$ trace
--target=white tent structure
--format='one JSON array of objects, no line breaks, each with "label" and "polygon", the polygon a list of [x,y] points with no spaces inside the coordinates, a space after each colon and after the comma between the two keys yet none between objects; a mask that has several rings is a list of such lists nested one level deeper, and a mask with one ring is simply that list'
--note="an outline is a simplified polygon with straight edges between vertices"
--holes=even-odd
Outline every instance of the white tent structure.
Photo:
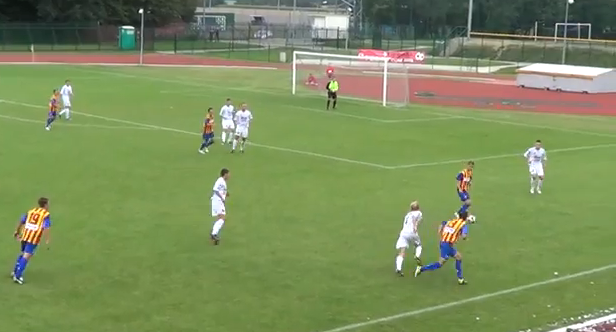
[{"label": "white tent structure", "polygon": [[593,93],[612,93],[616,92],[616,70],[608,68],[589,67],[565,65],[547,64],[537,63],[518,69],[517,74],[517,85],[520,87],[572,92]]}]

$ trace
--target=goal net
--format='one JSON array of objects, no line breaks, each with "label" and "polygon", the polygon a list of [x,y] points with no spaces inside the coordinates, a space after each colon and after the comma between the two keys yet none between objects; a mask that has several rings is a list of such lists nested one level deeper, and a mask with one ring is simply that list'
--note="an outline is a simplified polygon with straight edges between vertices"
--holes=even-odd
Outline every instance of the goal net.
[{"label": "goal net", "polygon": [[559,38],[565,38],[565,30],[567,33],[567,39],[585,39],[590,40],[592,33],[592,23],[556,23],[554,27],[554,38],[555,42]]},{"label": "goal net", "polygon": [[293,55],[292,70],[292,80],[293,84],[292,91],[293,95],[326,95],[326,86],[331,76],[335,77],[339,84],[339,98],[350,98],[380,102],[384,106],[395,106],[399,107],[407,105],[409,101],[409,88],[408,69],[406,64],[394,62],[385,57],[367,57],[295,51]]}]

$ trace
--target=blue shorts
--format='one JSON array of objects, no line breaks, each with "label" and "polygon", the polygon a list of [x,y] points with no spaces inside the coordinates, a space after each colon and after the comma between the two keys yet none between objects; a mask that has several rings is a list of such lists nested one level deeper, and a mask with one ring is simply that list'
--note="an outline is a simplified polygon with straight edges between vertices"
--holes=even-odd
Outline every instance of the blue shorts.
[{"label": "blue shorts", "polygon": [[57,114],[57,112],[55,111],[50,111],[48,115],[48,118],[53,119],[51,118],[56,118]]},{"label": "blue shorts", "polygon": [[446,242],[440,242],[440,252],[441,258],[446,260],[453,257],[457,254],[457,250],[453,247],[453,244]]},{"label": "blue shorts", "polygon": [[21,241],[21,249],[22,253],[27,253],[31,255],[33,255],[38,245],[37,244],[33,244],[29,242],[25,241]]},{"label": "blue shorts", "polygon": [[214,139],[214,132],[207,134],[203,134],[203,139],[204,141],[208,141]]},{"label": "blue shorts", "polygon": [[463,191],[461,192],[459,191],[457,192],[459,197],[462,202],[466,201],[470,199],[470,196],[468,192],[467,191]]}]

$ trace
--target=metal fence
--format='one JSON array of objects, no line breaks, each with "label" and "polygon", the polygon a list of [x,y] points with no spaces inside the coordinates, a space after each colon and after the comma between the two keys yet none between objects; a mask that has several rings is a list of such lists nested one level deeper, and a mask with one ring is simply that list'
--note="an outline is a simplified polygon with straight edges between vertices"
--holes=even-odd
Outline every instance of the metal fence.
[{"label": "metal fence", "polygon": [[471,33],[472,39],[465,38],[453,39],[448,42],[450,55],[464,58],[489,59],[521,65],[529,63],[547,63],[616,68],[616,40],[602,40],[574,37],[574,38],[548,37],[484,33]]},{"label": "metal fence", "polygon": [[[281,52],[288,52],[295,49],[312,50],[329,53],[357,54],[357,49],[410,50],[423,51],[433,64],[480,68],[504,66],[514,67],[521,64],[538,62],[549,63],[562,63],[564,47],[566,64],[616,68],[616,40],[589,40],[577,35],[567,40],[566,46],[563,38],[482,33],[472,33],[470,39],[466,38],[466,30],[462,28],[417,29],[409,26],[389,27],[369,27],[362,30],[314,29],[308,26],[246,25],[237,24],[225,26],[202,26],[187,24],[175,24],[160,28],[145,28],[144,33],[144,50],[149,52],[188,53],[221,58],[279,62]],[[33,45],[36,52],[61,51],[134,51],[138,50],[121,50],[118,44],[118,26],[92,26],[4,25],[0,25],[0,51],[30,51]],[[136,38],[142,38],[138,32]]]},{"label": "metal fence", "polygon": [[[442,41],[448,37],[446,33],[439,34],[423,31],[420,36],[417,30],[409,26],[365,28],[361,30],[331,29],[315,29],[309,26],[267,25],[258,25],[240,24],[216,26],[201,26],[194,24],[174,24],[161,28],[145,28],[145,51],[193,51],[226,48],[234,49],[239,48],[266,46],[274,46],[341,49],[358,48],[407,49],[425,45],[427,40]],[[80,26],[29,24],[0,24],[0,51],[28,51],[31,45],[41,51],[74,50],[118,50],[118,26]],[[441,33],[449,30],[441,28]],[[140,38],[138,30],[136,38]]]}]

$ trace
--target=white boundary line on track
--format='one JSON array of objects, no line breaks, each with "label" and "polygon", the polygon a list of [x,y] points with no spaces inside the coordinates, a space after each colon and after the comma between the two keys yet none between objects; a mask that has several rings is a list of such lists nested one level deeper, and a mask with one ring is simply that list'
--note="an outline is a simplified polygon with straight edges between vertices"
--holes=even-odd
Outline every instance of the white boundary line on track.
[{"label": "white boundary line on track", "polygon": [[351,324],[319,332],[337,332],[348,331],[369,326],[393,321],[409,317],[417,316],[423,314],[450,308],[462,305],[469,303],[481,301],[519,292],[526,290],[573,279],[601,272],[616,268],[616,263],[604,266],[559,277],[529,284],[515,287],[491,293],[489,293],[461,300],[424,308],[384,317],[368,321]]},{"label": "white boundary line on track", "polygon": [[[315,157],[377,168],[390,170],[442,165],[459,163],[468,160],[487,160],[521,156],[520,153],[505,154],[499,155],[471,158],[450,160],[434,162],[399,165],[395,165],[391,166],[357,160],[350,159],[313,152],[288,148],[249,142],[250,145],[267,149],[287,152]],[[128,125],[179,133],[200,136],[201,134],[194,132],[173,128],[154,125],[108,117],[92,114],[80,112],[74,112],[72,113],[89,117],[126,124]],[[573,147],[549,150],[553,153],[574,151],[616,147],[616,142],[596,145]],[[0,103],[4,103],[34,108],[46,108],[43,106],[25,103],[0,99]]]},{"label": "white boundary line on track", "polygon": [[96,66],[119,67],[150,67],[173,68],[198,68],[221,69],[238,69],[261,70],[277,70],[280,69],[275,67],[255,66],[242,66],[234,65],[230,66],[224,65],[193,65],[171,64],[143,64],[143,65],[127,63],[78,63],[56,62],[0,62],[0,66],[3,65],[54,65],[77,66]]}]

